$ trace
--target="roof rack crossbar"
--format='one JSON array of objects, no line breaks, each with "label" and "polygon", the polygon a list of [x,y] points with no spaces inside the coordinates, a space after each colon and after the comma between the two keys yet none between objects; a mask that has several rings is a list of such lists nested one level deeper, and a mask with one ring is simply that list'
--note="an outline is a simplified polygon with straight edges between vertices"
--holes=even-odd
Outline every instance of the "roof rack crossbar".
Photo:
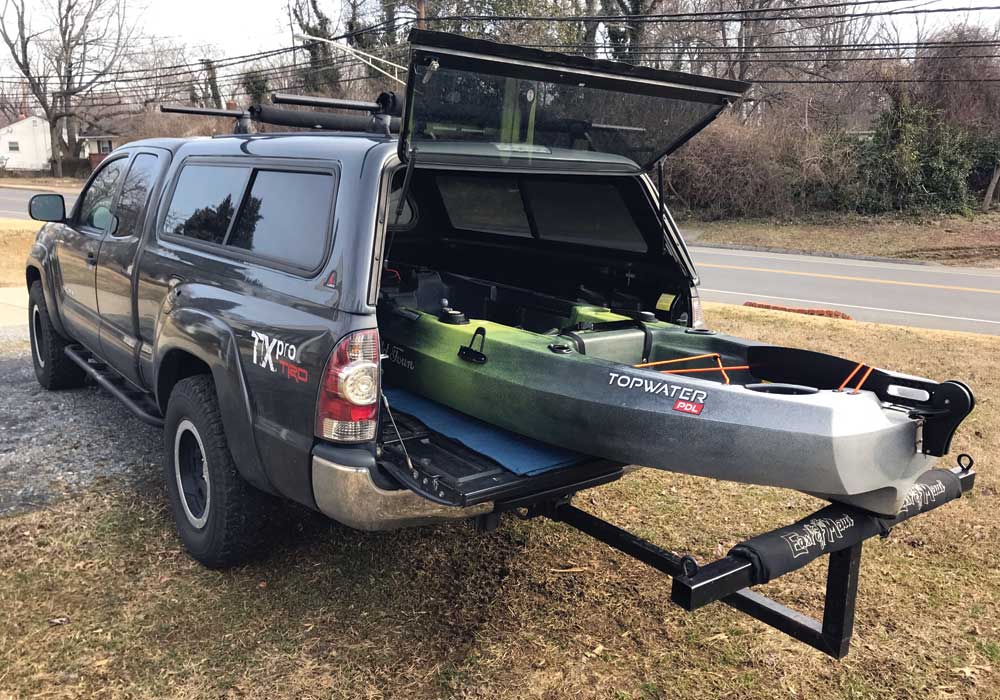
[{"label": "roof rack crossbar", "polygon": [[376,113],[381,111],[381,105],[376,102],[348,100],[313,96],[282,93],[273,93],[272,98],[272,104],[280,104],[329,108]]},{"label": "roof rack crossbar", "polygon": [[160,111],[166,113],[176,113],[193,114],[207,116],[239,118],[247,113],[243,110],[236,110],[173,105],[160,105]]},{"label": "roof rack crossbar", "polygon": [[206,116],[235,118],[236,122],[234,126],[234,134],[250,134],[250,122],[255,123],[320,130],[379,133],[389,136],[393,133],[399,133],[401,119],[382,113],[368,115],[315,112],[285,109],[263,104],[253,104],[246,111],[167,105],[161,105],[160,112],[191,114]]}]

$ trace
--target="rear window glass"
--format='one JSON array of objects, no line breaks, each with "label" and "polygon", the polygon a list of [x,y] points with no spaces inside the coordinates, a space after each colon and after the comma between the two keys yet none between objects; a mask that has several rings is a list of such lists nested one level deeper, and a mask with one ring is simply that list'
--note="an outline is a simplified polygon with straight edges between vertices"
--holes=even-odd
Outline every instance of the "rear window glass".
[{"label": "rear window glass", "polygon": [[334,189],[334,177],[329,174],[260,170],[255,172],[248,196],[240,210],[235,224],[228,240],[228,245],[306,269],[314,268],[321,262],[325,251]]},{"label": "rear window glass", "polygon": [[509,178],[473,178],[450,176],[438,176],[436,181],[453,228],[525,237],[531,237],[531,232],[517,180]]},{"label": "rear window glass", "polygon": [[203,241],[219,244],[223,243],[231,222],[235,215],[248,178],[251,172],[250,168],[207,165],[189,165],[184,167],[178,179],[164,223],[164,233],[188,237]]},{"label": "rear window glass", "polygon": [[[504,234],[528,238],[532,237],[532,225],[539,240],[631,251],[646,252],[648,247],[631,210],[615,184],[584,179],[570,180],[543,179],[539,178],[438,176],[436,180],[451,223],[455,229]],[[525,204],[525,199],[532,215],[530,220]]]},{"label": "rear window glass", "polygon": [[541,239],[632,251],[647,252],[647,245],[617,187],[607,183],[590,183],[547,180],[530,180],[523,182]]}]

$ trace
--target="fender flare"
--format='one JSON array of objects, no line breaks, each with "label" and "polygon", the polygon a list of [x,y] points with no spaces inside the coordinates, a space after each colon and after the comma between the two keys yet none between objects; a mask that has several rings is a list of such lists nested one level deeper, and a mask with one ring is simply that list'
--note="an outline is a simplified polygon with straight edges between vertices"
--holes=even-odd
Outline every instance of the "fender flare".
[{"label": "fender flare", "polygon": [[42,285],[44,298],[50,321],[58,333],[69,338],[61,317],[61,310],[52,289],[52,285],[50,277],[51,273],[47,248],[36,241],[32,246],[26,263],[25,276],[26,286],[30,292],[30,279],[32,270],[36,271]]},{"label": "fender flare", "polygon": [[154,391],[157,403],[165,414],[169,395],[161,395],[161,370],[172,353],[180,352],[194,357],[209,367],[214,382],[228,444],[238,470],[245,479],[259,489],[271,493],[278,493],[270,482],[260,457],[253,428],[254,422],[253,411],[235,336],[227,323],[204,311],[191,308],[176,308],[161,314],[156,333],[154,364]]}]

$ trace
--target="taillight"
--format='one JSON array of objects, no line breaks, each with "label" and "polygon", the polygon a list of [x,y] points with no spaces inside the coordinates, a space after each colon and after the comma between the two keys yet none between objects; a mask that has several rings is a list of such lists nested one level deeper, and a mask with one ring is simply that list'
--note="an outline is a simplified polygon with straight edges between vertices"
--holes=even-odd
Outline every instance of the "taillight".
[{"label": "taillight", "polygon": [[351,333],[341,340],[332,352],[324,373],[318,396],[315,433],[318,437],[341,442],[360,442],[374,439],[377,425],[379,392],[379,340],[377,330],[370,329]]}]

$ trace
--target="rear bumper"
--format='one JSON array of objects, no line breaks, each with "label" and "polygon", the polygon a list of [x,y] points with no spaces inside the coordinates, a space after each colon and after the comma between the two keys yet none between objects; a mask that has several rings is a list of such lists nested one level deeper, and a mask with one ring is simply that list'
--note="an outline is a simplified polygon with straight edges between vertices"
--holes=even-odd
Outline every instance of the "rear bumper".
[{"label": "rear bumper", "polygon": [[312,459],[312,482],[315,501],[320,511],[327,516],[347,526],[366,531],[389,530],[451,520],[466,519],[493,511],[493,503],[489,502],[463,508],[436,504],[406,489],[390,490],[381,488],[374,482],[368,467],[345,465],[314,455]]}]

